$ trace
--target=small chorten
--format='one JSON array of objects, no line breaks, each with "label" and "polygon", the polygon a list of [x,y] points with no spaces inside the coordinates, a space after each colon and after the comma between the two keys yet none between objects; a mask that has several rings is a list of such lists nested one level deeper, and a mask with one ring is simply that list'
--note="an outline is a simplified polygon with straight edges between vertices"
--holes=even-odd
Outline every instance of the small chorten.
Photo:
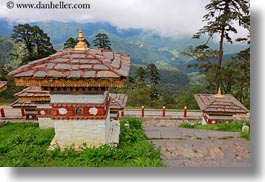
[{"label": "small chorten", "polygon": [[78,42],[74,48],[74,50],[82,51],[87,50],[88,50],[88,47],[84,40],[85,40],[83,36],[82,30],[81,26],[80,28],[78,38]]},{"label": "small chorten", "polygon": [[218,92],[215,96],[215,98],[224,98],[224,95],[221,94],[221,90],[219,86]]}]

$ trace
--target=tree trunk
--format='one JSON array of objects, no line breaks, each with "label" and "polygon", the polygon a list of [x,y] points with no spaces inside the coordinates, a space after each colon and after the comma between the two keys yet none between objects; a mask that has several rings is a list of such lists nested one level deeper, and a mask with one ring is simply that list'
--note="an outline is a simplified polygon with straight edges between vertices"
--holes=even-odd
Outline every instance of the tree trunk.
[{"label": "tree trunk", "polygon": [[216,93],[217,93],[220,86],[221,80],[221,69],[222,65],[223,51],[223,41],[224,37],[225,27],[222,27],[222,29],[220,39],[219,46],[218,61],[216,76]]}]

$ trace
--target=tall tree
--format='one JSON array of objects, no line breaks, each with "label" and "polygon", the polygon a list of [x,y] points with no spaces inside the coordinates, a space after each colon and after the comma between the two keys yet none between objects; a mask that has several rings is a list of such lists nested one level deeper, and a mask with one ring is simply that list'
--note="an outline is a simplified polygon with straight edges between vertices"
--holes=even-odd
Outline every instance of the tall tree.
[{"label": "tall tree", "polygon": [[143,67],[139,67],[136,71],[135,74],[135,78],[136,80],[144,82],[146,77],[146,72],[144,68]]},{"label": "tall tree", "polygon": [[160,76],[157,68],[155,64],[152,63],[148,65],[146,69],[146,72],[149,79],[151,86],[152,84],[156,86],[157,85],[159,84],[160,80]]},{"label": "tall tree", "polygon": [[50,37],[45,33],[37,26],[31,26],[28,24],[20,24],[16,26],[14,26],[13,30],[12,39],[13,39],[17,42],[22,42],[25,46],[25,50],[27,53],[26,59],[22,60],[22,64],[25,64],[31,61],[45,57],[46,57],[56,52],[53,47],[53,46],[50,42]]},{"label": "tall tree", "polygon": [[108,50],[112,50],[110,46],[111,46],[111,44],[107,34],[102,33],[98,33],[96,36],[95,40],[93,40],[94,46],[100,48],[102,48]]},{"label": "tall tree", "polygon": [[[77,43],[78,43],[78,39],[77,38],[75,39],[71,37],[69,39],[68,38],[64,44],[64,49],[69,48],[74,48]],[[88,47],[90,47],[90,43],[85,39],[84,40]]]},{"label": "tall tree", "polygon": [[[192,38],[200,38],[201,34],[206,34],[210,37],[208,40],[213,37],[214,34],[220,34],[219,44],[218,65],[216,75],[216,93],[219,88],[221,80],[221,70],[223,55],[223,46],[224,38],[228,42],[232,43],[232,39],[230,36],[230,32],[237,33],[237,30],[234,25],[235,22],[238,22],[240,26],[244,27],[245,17],[248,17],[249,13],[249,2],[245,0],[211,0],[211,2],[204,7],[209,12],[203,16],[203,21],[207,21],[207,25],[200,29]],[[209,42],[207,41],[206,44]]]},{"label": "tall tree", "polygon": [[159,93],[158,95],[157,85],[158,85],[160,81],[160,77],[157,67],[156,68],[155,64],[149,64],[146,69],[146,72],[150,83],[151,93],[150,91],[150,96],[152,101],[160,99],[159,98]]}]

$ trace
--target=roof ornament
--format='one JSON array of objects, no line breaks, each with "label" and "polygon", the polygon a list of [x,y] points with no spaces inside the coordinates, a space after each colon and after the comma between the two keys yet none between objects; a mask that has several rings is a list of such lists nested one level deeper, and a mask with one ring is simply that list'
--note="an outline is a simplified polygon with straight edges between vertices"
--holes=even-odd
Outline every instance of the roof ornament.
[{"label": "roof ornament", "polygon": [[215,98],[224,98],[224,95],[221,94],[221,90],[219,86],[218,92],[215,96]]},{"label": "roof ornament", "polygon": [[83,36],[82,28],[80,27],[78,38],[78,42],[74,48],[74,50],[83,51],[84,50],[88,50],[88,47],[84,40],[85,40]]}]

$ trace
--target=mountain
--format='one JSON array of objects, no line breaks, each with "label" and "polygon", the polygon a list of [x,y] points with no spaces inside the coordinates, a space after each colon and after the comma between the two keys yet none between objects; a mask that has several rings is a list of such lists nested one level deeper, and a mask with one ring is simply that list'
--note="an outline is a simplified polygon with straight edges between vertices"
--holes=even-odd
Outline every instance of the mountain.
[{"label": "mountain", "polygon": [[[130,55],[133,64],[137,64],[146,65],[151,63],[155,63],[159,67],[167,68],[171,67],[175,67],[175,68],[185,72],[191,72],[194,70],[187,69],[186,65],[190,60],[182,56],[181,52],[185,50],[190,45],[196,46],[205,42],[202,40],[197,40],[191,39],[192,35],[175,38],[166,37],[162,37],[158,35],[138,29],[120,29],[106,22],[90,22],[86,23],[50,21],[48,22],[33,22],[32,25],[37,25],[47,33],[50,37],[55,49],[59,50],[63,48],[63,44],[69,37],[77,37],[79,28],[82,27],[84,35],[92,46],[96,34],[100,32],[108,35],[112,45],[111,46],[114,51],[122,52]],[[19,24],[16,22],[11,23],[4,19],[0,19],[0,35],[9,37],[11,35],[13,26]],[[224,54],[233,54],[245,48],[245,46],[238,44],[225,44],[224,49]],[[210,41],[209,47],[217,49],[218,47],[218,42]]]}]

